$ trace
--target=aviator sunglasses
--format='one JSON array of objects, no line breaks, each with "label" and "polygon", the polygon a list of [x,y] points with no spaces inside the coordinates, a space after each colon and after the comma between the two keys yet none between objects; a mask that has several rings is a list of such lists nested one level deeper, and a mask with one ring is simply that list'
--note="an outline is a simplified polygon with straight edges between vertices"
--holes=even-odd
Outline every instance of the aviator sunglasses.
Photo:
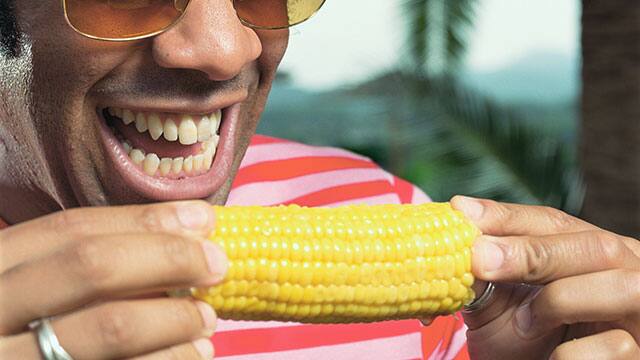
[{"label": "aviator sunglasses", "polygon": [[[190,2],[195,0],[62,0],[66,20],[73,29],[84,36],[94,39],[110,41],[119,41],[138,40],[157,35],[165,31],[178,22],[184,14]],[[303,22],[313,16],[324,4],[325,0],[232,0],[237,15],[242,23],[254,29],[284,29]]]}]

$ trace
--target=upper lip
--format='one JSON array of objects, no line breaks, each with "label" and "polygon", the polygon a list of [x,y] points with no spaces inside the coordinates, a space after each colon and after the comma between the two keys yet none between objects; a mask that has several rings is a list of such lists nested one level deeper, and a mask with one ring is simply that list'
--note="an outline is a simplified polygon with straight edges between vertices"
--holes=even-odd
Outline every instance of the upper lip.
[{"label": "upper lip", "polygon": [[176,99],[158,99],[151,101],[138,101],[134,104],[125,102],[112,102],[107,106],[99,106],[100,109],[111,107],[121,108],[139,112],[153,112],[198,115],[208,115],[215,111],[226,108],[237,103],[241,103],[246,99],[248,95],[246,91],[242,91],[234,94],[230,94],[222,96],[217,96],[210,101],[206,101],[189,99],[183,99],[176,101]]}]

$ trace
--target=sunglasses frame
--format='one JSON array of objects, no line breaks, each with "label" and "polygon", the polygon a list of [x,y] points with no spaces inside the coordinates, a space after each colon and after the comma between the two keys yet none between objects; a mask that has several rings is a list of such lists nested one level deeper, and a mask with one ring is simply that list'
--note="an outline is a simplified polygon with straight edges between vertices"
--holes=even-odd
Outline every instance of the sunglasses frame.
[{"label": "sunglasses frame", "polygon": [[[252,24],[243,19],[239,15],[238,17],[242,24],[246,26],[254,29],[263,30],[280,30],[289,28],[300,24],[308,20],[320,11],[324,4],[325,4],[326,0],[322,0],[322,1],[316,10],[307,17],[295,23],[286,26],[276,27],[261,26]],[[232,0],[233,5],[235,10],[236,1]],[[237,15],[237,10],[236,13]]]},{"label": "sunglasses frame", "polygon": [[[122,38],[115,38],[101,37],[85,33],[73,25],[68,16],[67,4],[67,0],[61,0],[64,16],[67,23],[74,31],[83,36],[95,40],[113,42],[123,42],[140,40],[156,36],[167,31],[177,24],[184,16],[190,4],[193,0],[189,0],[186,5],[180,16],[167,26],[159,30],[146,34],[137,36]],[[239,20],[245,26],[259,30],[280,30],[289,28],[300,24],[308,20],[316,14],[322,8],[326,1],[327,0],[322,0],[318,8],[311,14],[307,17],[293,24],[277,27],[261,26],[252,24],[238,16],[238,14],[235,6],[236,2],[235,0],[231,0]]]}]

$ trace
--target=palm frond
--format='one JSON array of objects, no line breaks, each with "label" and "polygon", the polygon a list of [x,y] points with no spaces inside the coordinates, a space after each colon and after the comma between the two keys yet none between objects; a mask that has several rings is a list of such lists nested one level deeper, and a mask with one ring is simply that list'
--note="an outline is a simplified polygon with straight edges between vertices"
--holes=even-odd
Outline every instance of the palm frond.
[{"label": "palm frond", "polygon": [[[572,145],[544,130],[534,127],[517,113],[458,83],[450,77],[434,78],[406,75],[385,77],[386,83],[378,88],[381,98],[389,99],[389,108],[395,119],[400,122],[394,141],[407,155],[403,162],[401,174],[420,185],[438,200],[445,200],[457,193],[493,198],[497,200],[554,206],[574,213],[579,209],[583,191],[572,151]],[[391,78],[401,83],[404,89],[389,94],[388,87],[398,88],[387,83]],[[375,86],[368,85],[369,91],[375,91]]]},{"label": "palm frond", "polygon": [[474,23],[477,0],[458,0],[454,1],[440,0],[405,0],[403,8],[408,19],[407,47],[411,59],[412,71],[422,74],[427,74],[432,72],[430,68],[434,67],[446,73],[450,73],[458,68],[467,47],[467,31]]},{"label": "palm frond", "polygon": [[463,56],[467,47],[467,32],[473,24],[475,19],[476,6],[478,2],[477,0],[459,0],[455,1],[444,1],[443,15],[444,35],[445,68],[447,73],[450,73],[459,66]]},{"label": "palm frond", "polygon": [[429,46],[429,16],[432,0],[407,0],[403,6],[404,12],[408,19],[408,37],[409,53],[412,60],[412,71],[421,71],[426,66]]}]

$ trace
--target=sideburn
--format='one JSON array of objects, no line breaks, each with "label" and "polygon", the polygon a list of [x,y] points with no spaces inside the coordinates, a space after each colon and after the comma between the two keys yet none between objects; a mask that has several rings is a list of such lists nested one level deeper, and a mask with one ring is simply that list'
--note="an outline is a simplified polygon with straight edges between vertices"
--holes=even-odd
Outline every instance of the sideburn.
[{"label": "sideburn", "polygon": [[15,7],[14,0],[0,0],[0,55],[6,56],[12,58],[19,57],[21,46],[20,35],[15,14]]}]

